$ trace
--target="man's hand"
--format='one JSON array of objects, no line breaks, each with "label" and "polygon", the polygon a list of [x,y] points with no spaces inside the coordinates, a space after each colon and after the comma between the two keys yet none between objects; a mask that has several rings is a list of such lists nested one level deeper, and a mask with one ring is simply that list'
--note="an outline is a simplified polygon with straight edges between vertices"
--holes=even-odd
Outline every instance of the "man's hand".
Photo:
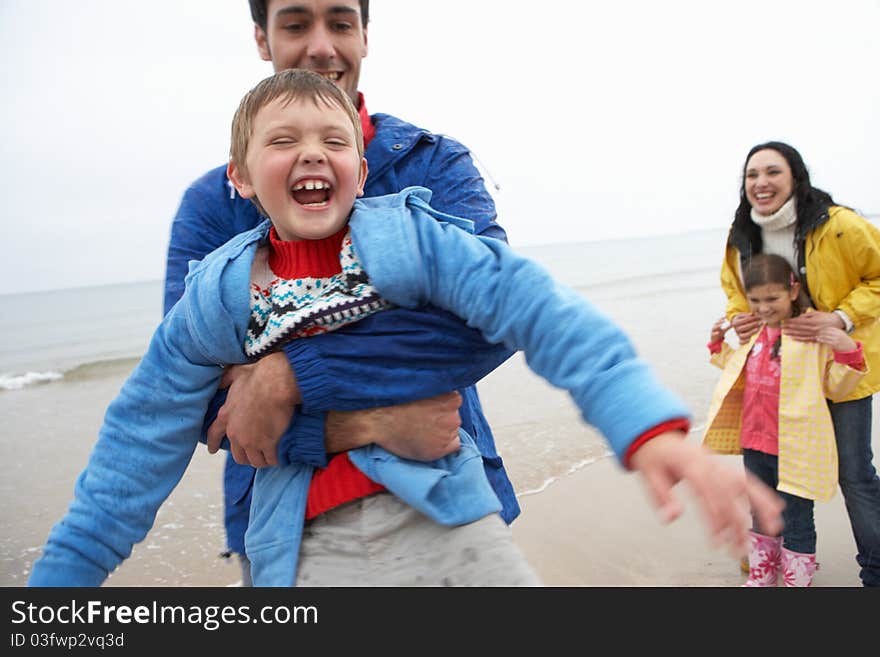
[{"label": "man's hand", "polygon": [[761,325],[761,320],[755,313],[740,313],[732,317],[731,324],[736,333],[739,340],[740,344],[744,344],[750,339],[752,335],[758,331]]},{"label": "man's hand", "polygon": [[264,357],[255,364],[230,366],[226,370],[220,384],[220,388],[228,388],[227,398],[207,433],[207,444],[209,453],[216,453],[225,434],[229,438],[231,454],[237,463],[261,467],[277,465],[277,445],[291,421],[295,405],[301,401],[295,377],[284,354],[279,352]]},{"label": "man's hand", "polygon": [[844,321],[838,314],[825,312],[813,311],[784,321],[782,325],[782,332],[786,335],[796,340],[810,342],[815,341],[820,331],[824,327],[834,327],[842,330],[846,327]]},{"label": "man's hand", "polygon": [[426,399],[394,406],[357,411],[343,412],[332,411],[328,414],[325,429],[327,453],[333,453],[348,450],[374,442],[397,456],[420,461],[431,461],[456,451],[460,448],[459,429],[461,423],[459,411],[462,401],[459,392],[450,392]]},{"label": "man's hand", "polygon": [[728,544],[735,553],[742,554],[746,550],[748,529],[751,525],[750,507],[757,517],[758,525],[773,536],[782,530],[781,512],[784,504],[775,492],[752,475],[744,470],[723,465],[701,446],[687,442],[681,432],[667,432],[653,438],[637,449],[631,458],[631,466],[642,475],[649,492],[664,521],[669,523],[680,516],[683,508],[671,489],[681,481],[686,481],[697,500],[708,528],[712,545]]}]

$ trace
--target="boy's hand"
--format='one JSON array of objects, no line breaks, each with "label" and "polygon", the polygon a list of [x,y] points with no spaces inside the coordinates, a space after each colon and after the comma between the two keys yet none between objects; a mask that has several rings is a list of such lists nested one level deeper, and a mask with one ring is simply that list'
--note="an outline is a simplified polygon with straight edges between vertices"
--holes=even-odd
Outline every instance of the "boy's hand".
[{"label": "boy's hand", "polygon": [[723,341],[727,331],[733,326],[727,322],[726,317],[719,318],[713,325],[710,334],[710,343],[717,343]]},{"label": "boy's hand", "polygon": [[845,331],[835,327],[826,326],[819,329],[815,338],[816,342],[828,345],[834,352],[846,352],[855,350],[858,346]]},{"label": "boy's hand", "polygon": [[739,313],[732,318],[731,322],[732,326],[736,333],[740,343],[743,344],[749,340],[753,334],[757,332],[761,325],[761,320],[755,313]]},{"label": "boy's hand", "polygon": [[635,451],[630,460],[631,466],[641,474],[652,498],[664,522],[671,522],[680,516],[683,508],[671,489],[680,482],[685,480],[700,506],[704,520],[708,527],[712,544],[716,546],[727,543],[735,553],[744,553],[747,545],[747,531],[751,525],[750,508],[754,511],[759,523],[768,533],[775,534],[782,530],[781,512],[784,504],[775,492],[743,469],[721,464],[710,452],[685,440],[682,432],[668,432],[654,437]]},{"label": "boy's hand", "polygon": [[277,446],[284,432],[290,424],[295,406],[301,400],[295,378],[285,355],[278,352],[264,357],[252,365],[240,365],[228,367],[221,380],[220,388],[228,388],[227,398],[207,432],[207,444],[209,453],[215,453],[219,448],[224,434],[229,438],[231,454],[237,463],[261,467],[277,465]]}]

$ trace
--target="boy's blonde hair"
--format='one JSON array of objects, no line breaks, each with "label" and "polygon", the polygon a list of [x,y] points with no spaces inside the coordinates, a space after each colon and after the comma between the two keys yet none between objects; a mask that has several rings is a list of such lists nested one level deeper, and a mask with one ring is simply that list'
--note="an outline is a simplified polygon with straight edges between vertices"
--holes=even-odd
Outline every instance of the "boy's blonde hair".
[{"label": "boy's blonde hair", "polygon": [[347,94],[332,82],[313,72],[301,69],[286,69],[261,81],[243,97],[233,119],[231,137],[230,160],[246,173],[246,158],[248,146],[253,133],[253,122],[260,109],[280,97],[286,103],[302,98],[311,99],[316,105],[322,102],[328,106],[335,106],[345,111],[353,124],[359,159],[363,157],[363,137],[360,117]]}]

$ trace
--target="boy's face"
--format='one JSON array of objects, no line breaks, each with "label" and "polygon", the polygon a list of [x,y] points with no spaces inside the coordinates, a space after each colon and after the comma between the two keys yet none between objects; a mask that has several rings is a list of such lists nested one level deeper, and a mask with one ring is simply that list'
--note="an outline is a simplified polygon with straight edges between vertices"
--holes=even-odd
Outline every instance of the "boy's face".
[{"label": "boy's face", "polygon": [[346,92],[354,104],[358,106],[358,90],[361,62],[367,53],[367,32],[362,26],[360,9],[358,0],[270,0],[267,4],[267,26],[266,31],[255,25],[255,37],[261,57],[272,62],[275,72],[293,68],[307,69],[318,73],[329,79]]},{"label": "boy's face", "polygon": [[367,162],[358,153],[355,130],[347,113],[340,107],[305,98],[288,101],[280,97],[260,109],[254,119],[253,132],[247,151],[245,171],[231,163],[228,174],[241,195],[246,198],[256,196],[271,219],[280,238],[284,240],[322,239],[336,233],[346,224],[355,199],[362,195],[367,172]]}]

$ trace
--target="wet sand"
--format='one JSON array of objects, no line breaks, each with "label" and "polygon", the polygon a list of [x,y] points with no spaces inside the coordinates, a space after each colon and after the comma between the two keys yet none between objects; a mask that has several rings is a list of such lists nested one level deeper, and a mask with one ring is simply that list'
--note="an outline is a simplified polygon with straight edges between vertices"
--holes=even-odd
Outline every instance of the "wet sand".
[{"label": "wet sand", "polygon": [[[669,525],[663,525],[653,513],[637,476],[622,474],[618,465],[609,458],[560,480],[540,494],[521,499],[523,514],[512,526],[515,539],[548,586],[608,586],[697,587],[738,586],[745,581],[737,560],[723,549],[710,546],[704,526],[686,490],[677,491],[687,506],[685,515]],[[814,586],[848,587],[861,585],[855,560],[856,549],[840,493],[829,502],[816,505],[817,551],[820,568],[814,579]]]}]

